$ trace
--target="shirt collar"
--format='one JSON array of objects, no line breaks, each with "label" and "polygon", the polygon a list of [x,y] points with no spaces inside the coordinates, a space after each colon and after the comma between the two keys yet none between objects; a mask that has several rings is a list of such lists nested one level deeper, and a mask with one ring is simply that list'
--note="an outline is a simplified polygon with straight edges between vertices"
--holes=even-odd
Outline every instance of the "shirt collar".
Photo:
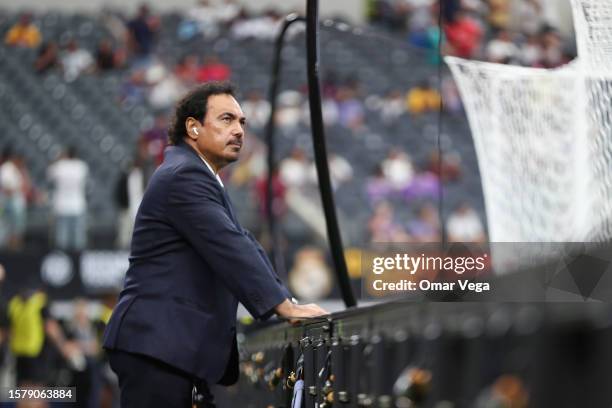
[{"label": "shirt collar", "polygon": [[204,157],[199,155],[199,156],[206,165],[211,172],[216,178],[220,185],[224,188],[224,185],[221,179],[217,173],[215,173],[212,167],[206,160]]}]

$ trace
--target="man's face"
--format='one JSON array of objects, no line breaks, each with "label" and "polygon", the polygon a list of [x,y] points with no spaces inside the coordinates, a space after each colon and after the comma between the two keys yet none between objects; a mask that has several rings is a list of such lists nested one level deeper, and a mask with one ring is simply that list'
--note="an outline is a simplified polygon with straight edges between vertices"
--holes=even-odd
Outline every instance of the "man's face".
[{"label": "man's face", "polygon": [[195,125],[198,131],[198,136],[196,142],[198,151],[218,170],[228,164],[238,160],[244,139],[244,128],[246,119],[238,103],[233,96],[226,94],[218,94],[209,97],[207,103],[207,112],[202,124],[196,121]]}]

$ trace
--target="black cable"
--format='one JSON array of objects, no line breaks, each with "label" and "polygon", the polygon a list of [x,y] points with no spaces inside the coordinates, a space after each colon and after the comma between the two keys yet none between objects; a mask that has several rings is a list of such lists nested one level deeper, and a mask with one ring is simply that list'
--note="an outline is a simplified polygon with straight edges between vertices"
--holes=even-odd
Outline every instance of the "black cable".
[{"label": "black cable", "polygon": [[286,275],[286,270],[277,227],[275,221],[275,215],[273,209],[273,180],[275,169],[275,142],[274,138],[275,128],[274,114],[275,114],[280,73],[281,57],[285,34],[290,26],[294,23],[300,21],[305,21],[305,18],[293,13],[286,16],[281,29],[276,38],[274,52],[270,85],[268,95],[268,99],[270,106],[270,115],[267,122],[265,132],[265,137],[267,145],[267,166],[268,170],[265,199],[266,205],[266,213],[271,244],[271,256],[277,273],[282,276]]},{"label": "black cable", "polygon": [[439,181],[438,194],[438,206],[440,234],[440,242],[442,250],[446,250],[447,239],[444,221],[444,190],[443,161],[444,160],[441,140],[443,123],[443,104],[442,81],[443,56],[442,47],[444,34],[443,23],[443,0],[439,0],[438,27],[439,32],[438,39],[438,67],[437,71],[438,89],[440,99],[437,128],[438,172]]},{"label": "black cable", "polygon": [[308,82],[310,115],[316,167],[322,202],[326,223],[328,239],[337,278],[345,305],[351,307],[357,304],[353,293],[343,252],[343,246],[337,220],[328,166],[321,103],[321,92],[319,78],[319,35],[318,0],[307,0],[306,33]]}]

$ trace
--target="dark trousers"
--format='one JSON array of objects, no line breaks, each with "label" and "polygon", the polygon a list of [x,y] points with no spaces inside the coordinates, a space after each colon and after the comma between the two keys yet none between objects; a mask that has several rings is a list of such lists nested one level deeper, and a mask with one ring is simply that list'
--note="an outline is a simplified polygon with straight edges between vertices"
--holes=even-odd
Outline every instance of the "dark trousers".
[{"label": "dark trousers", "polygon": [[197,398],[195,398],[198,407],[207,408],[215,408],[214,398],[205,382],[195,379],[186,373],[155,359],[146,356],[114,350],[108,352],[110,366],[117,375],[119,380],[120,396],[120,408],[148,408],[153,407],[176,408],[191,408],[193,403],[192,394],[195,394],[194,385],[197,389]]}]

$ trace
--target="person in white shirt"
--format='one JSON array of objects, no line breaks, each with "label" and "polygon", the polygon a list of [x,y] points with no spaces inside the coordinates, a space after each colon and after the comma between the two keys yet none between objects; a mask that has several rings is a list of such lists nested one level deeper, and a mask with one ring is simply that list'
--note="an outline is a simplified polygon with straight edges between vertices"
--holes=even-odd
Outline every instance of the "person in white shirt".
[{"label": "person in white shirt", "polygon": [[197,23],[199,29],[206,38],[214,38],[218,36],[223,25],[227,24],[237,17],[240,13],[241,7],[233,1],[222,1],[198,0],[195,7],[187,11],[186,16],[187,20],[192,20]]},{"label": "person in white shirt", "polygon": [[415,172],[412,162],[408,154],[400,150],[392,149],[388,154],[387,158],[382,163],[382,170],[385,177],[390,183],[395,190],[400,191],[404,190],[413,180]]},{"label": "person in white shirt", "polygon": [[449,239],[450,242],[471,242],[482,243],[486,240],[484,229],[481,221],[478,215],[474,209],[466,203],[463,203],[451,214],[447,221],[446,226]]},{"label": "person in white shirt", "polygon": [[94,61],[93,56],[87,50],[80,48],[75,40],[71,40],[67,45],[61,59],[65,80],[69,82],[73,81],[83,72],[93,67]]},{"label": "person in white shirt", "polygon": [[292,151],[290,156],[282,160],[279,167],[279,175],[284,184],[289,188],[295,188],[299,189],[304,187],[309,181],[308,173],[309,163],[303,150],[296,146]]},{"label": "person in white shirt", "polygon": [[270,105],[267,100],[263,99],[260,92],[257,90],[253,90],[248,93],[247,100],[242,105],[244,114],[249,118],[249,125],[256,129],[262,129],[267,124],[270,113]]},{"label": "person in white shirt", "polygon": [[25,191],[26,181],[20,169],[19,162],[20,158],[14,154],[8,149],[3,156],[4,160],[0,166],[0,196],[1,200],[0,213],[3,212],[3,221],[0,225],[0,243],[3,244],[6,240],[6,245],[11,249],[20,249],[23,243],[23,236],[25,231],[27,218],[27,205]]},{"label": "person in white shirt", "polygon": [[517,45],[513,41],[512,35],[507,30],[500,30],[497,34],[494,39],[489,42],[486,48],[486,55],[488,61],[496,63],[508,63],[513,61],[518,56],[520,51]]},{"label": "person in white shirt", "polygon": [[77,158],[73,149],[68,149],[65,155],[48,168],[48,179],[53,184],[52,201],[52,210],[55,220],[55,245],[59,248],[67,250],[83,250],[86,245],[86,214],[87,210],[86,195],[86,189],[89,172],[87,164],[83,161]]},{"label": "person in white shirt", "polygon": [[[343,157],[333,153],[331,153],[328,163],[329,171],[332,187],[335,191],[342,184],[351,180],[353,176],[353,169],[350,163]],[[312,162],[309,168],[309,177],[310,181],[313,185],[317,185],[318,181],[318,177],[315,163]]]},{"label": "person in white shirt", "polygon": [[401,93],[398,89],[393,89],[382,99],[382,103],[380,108],[380,112],[381,118],[385,124],[393,124],[406,112],[405,101]]},{"label": "person in white shirt", "polygon": [[542,6],[540,0],[525,0],[518,2],[512,2],[513,19],[516,30],[517,29],[524,34],[529,36],[538,34],[539,31],[545,23]]}]

